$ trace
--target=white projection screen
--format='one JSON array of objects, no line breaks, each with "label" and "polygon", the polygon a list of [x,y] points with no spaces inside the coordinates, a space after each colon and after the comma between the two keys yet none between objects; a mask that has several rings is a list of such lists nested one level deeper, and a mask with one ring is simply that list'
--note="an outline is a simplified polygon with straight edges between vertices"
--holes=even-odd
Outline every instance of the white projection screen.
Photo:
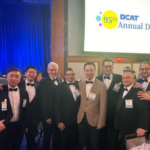
[{"label": "white projection screen", "polygon": [[150,54],[150,0],[85,0],[85,24],[84,47],[84,51],[87,52],[102,52],[122,53],[145,54]]}]

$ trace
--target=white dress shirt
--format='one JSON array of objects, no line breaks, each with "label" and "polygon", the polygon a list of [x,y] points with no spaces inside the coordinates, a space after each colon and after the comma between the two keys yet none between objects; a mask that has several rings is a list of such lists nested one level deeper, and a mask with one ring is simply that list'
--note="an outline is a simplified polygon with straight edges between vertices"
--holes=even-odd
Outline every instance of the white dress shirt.
[{"label": "white dress shirt", "polygon": [[[54,83],[57,87],[58,84],[58,81],[54,81]],[[55,78],[53,78],[49,76],[53,82],[54,79],[57,79]]]},{"label": "white dress shirt", "polygon": [[[95,81],[95,77],[91,80],[90,81],[92,81],[93,83],[90,83],[86,84],[86,91],[87,97],[88,97],[92,88],[94,82]],[[85,81],[89,81],[89,80],[85,79],[87,80]]]},{"label": "white dress shirt", "polygon": [[[20,92],[18,86],[17,86],[14,88],[13,88],[8,85],[8,94],[10,101],[11,106],[13,114],[13,116],[10,122],[15,122],[19,120],[20,106]],[[17,91],[9,91],[10,88],[14,89],[17,88]]]},{"label": "white dress shirt", "polygon": [[29,98],[29,103],[31,103],[36,94],[35,86],[31,86],[29,85],[28,87],[27,83],[34,84],[35,84],[33,80],[33,82],[28,82],[26,79],[25,81],[26,91],[28,92]]},{"label": "white dress shirt", "polygon": [[[146,90],[150,82],[150,77],[147,78],[148,82],[142,82],[141,85],[144,90]],[[144,81],[144,78],[143,79]]]},{"label": "white dress shirt", "polygon": [[[69,85],[69,87],[71,91],[75,101],[76,101],[76,97],[77,98],[75,94],[76,87],[74,86],[76,85]],[[68,85],[70,82],[66,81]],[[74,83],[73,81],[72,83]]]},{"label": "white dress shirt", "polygon": [[132,84],[131,85],[127,87],[123,87],[126,88],[128,91],[124,90],[122,98],[124,98],[126,95],[132,87],[134,83]]},{"label": "white dress shirt", "polygon": [[106,78],[105,80],[104,77],[105,75],[103,73],[103,78],[104,84],[105,84],[107,89],[108,89],[112,81],[113,77],[112,73],[109,77],[111,78],[109,79]]}]

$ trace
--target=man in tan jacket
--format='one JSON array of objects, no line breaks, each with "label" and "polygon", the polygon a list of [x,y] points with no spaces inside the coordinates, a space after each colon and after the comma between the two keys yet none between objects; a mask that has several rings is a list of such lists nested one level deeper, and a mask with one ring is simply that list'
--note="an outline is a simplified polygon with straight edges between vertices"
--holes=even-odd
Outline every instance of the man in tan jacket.
[{"label": "man in tan jacket", "polygon": [[105,84],[95,78],[95,74],[96,70],[95,65],[93,62],[87,62],[84,66],[84,70],[86,78],[86,80],[79,83],[79,88],[81,95],[81,102],[78,113],[77,120],[79,132],[81,147],[82,145],[83,150],[90,150],[88,149],[94,150],[98,150],[99,130],[100,129],[105,126],[106,110],[106,88]]}]

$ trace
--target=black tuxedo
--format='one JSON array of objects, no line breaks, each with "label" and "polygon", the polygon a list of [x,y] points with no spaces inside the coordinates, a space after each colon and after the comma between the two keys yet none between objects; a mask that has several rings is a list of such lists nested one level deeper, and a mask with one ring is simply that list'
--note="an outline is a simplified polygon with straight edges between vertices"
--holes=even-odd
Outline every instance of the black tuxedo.
[{"label": "black tuxedo", "polygon": [[[76,100],[75,100],[67,82],[64,82],[57,86],[55,96],[55,110],[56,122],[58,126],[58,123],[64,123],[65,127],[66,128],[62,131],[61,132],[61,148],[62,150],[66,150],[68,145],[66,144],[70,143],[70,147],[69,145],[70,150],[74,150],[76,146],[77,136],[77,131],[78,133],[77,126],[77,116],[78,110],[80,103],[80,96],[78,96]],[[76,81],[75,84],[76,89],[80,89],[78,88],[78,84]]]},{"label": "black tuxedo", "polygon": [[[100,145],[101,149],[106,150],[110,149],[111,150],[115,150],[118,143],[118,141],[119,131],[115,128],[114,123],[115,114],[117,101],[119,96],[119,90],[118,92],[114,90],[114,85],[122,82],[122,76],[117,74],[112,73],[114,74],[112,74],[113,77],[110,85],[108,89],[107,90],[107,110],[106,125],[102,130],[101,128],[100,135]],[[103,74],[98,76],[97,75],[97,80],[98,79],[103,82]]]},{"label": "black tuxedo", "polygon": [[[36,93],[35,91],[35,95],[32,101],[31,102],[30,104],[29,102],[28,109],[29,112],[28,115],[29,113],[28,117],[29,123],[28,132],[26,133],[27,145],[27,150],[32,150],[36,149],[35,136],[36,136],[38,123],[39,123],[41,118],[40,117],[41,114],[39,101],[37,91],[38,85],[36,82],[34,86]],[[25,89],[26,91],[26,82],[25,80],[19,83],[19,87]]]},{"label": "black tuxedo", "polygon": [[[39,89],[38,95],[39,93],[40,107],[41,105],[42,117],[44,122],[43,123],[44,133],[43,146],[45,150],[49,150],[50,139],[51,137],[52,131],[52,129],[54,133],[53,138],[53,149],[55,150],[55,147],[57,147],[61,144],[57,141],[60,140],[60,132],[55,123],[54,110],[55,99],[55,95],[56,87],[57,87],[53,82],[50,77],[48,77],[44,79],[39,83],[38,91]],[[52,119],[52,124],[47,124],[46,121],[48,119]],[[59,78],[57,78],[58,85],[59,84],[63,81]]]},{"label": "black tuxedo", "polygon": [[[148,129],[149,117],[149,108],[148,101],[144,100],[140,100],[137,96],[138,91],[141,91],[141,89],[132,87],[125,96],[126,97],[122,98],[123,90],[122,88],[120,92],[120,97],[118,101],[116,109],[116,113],[115,122],[117,127],[118,127],[121,134],[121,135],[125,136],[123,135],[129,134],[136,133],[137,128],[141,128],[146,130]],[[133,101],[133,108],[126,108],[125,105],[125,100],[126,100],[129,99]]]},{"label": "black tuxedo", "polygon": [[[12,122],[8,123],[7,128],[7,133],[8,141],[11,145],[12,150],[19,150],[21,145],[22,139],[25,132],[25,128],[28,128],[29,121],[28,118],[28,107],[29,101],[28,94],[24,89],[20,88],[19,87],[20,100],[20,104],[19,108],[20,106],[19,113],[19,121],[15,122]],[[3,92],[4,90],[7,94],[8,96],[8,85],[4,85],[3,88]],[[25,99],[26,101],[27,99],[27,102],[25,106],[23,104]]]},{"label": "black tuxedo", "polygon": [[[13,115],[10,103],[7,92],[3,91],[0,90],[0,121],[3,120],[4,120],[3,124],[5,125],[6,129],[2,131],[0,133],[0,149],[3,150],[7,149],[8,146],[7,141],[7,134],[6,130],[7,130],[7,125],[11,119]],[[7,101],[7,109],[5,110],[2,109],[2,101],[3,103],[6,99]]]}]

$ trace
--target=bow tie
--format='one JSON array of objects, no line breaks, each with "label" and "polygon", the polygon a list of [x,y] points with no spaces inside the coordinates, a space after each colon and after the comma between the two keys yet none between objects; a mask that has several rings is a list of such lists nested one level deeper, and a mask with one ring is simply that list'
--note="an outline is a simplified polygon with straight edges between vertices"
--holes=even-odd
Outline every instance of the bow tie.
[{"label": "bow tie", "polygon": [[89,83],[93,84],[93,81],[86,81],[86,84],[90,84]]},{"label": "bow tie", "polygon": [[27,83],[27,86],[34,86],[36,84],[33,84]]},{"label": "bow tie", "polygon": [[141,79],[141,82],[148,82],[148,80],[146,79]]},{"label": "bow tie", "polygon": [[13,89],[14,88],[9,88],[9,91],[17,91],[17,88]]},{"label": "bow tie", "polygon": [[110,76],[104,76],[104,79],[109,79],[110,81]]},{"label": "bow tie", "polygon": [[68,83],[69,87],[71,85],[75,85],[75,83]]},{"label": "bow tie", "polygon": [[56,79],[51,80],[54,82],[58,80]]},{"label": "bow tie", "polygon": [[128,91],[128,89],[126,88],[122,89],[125,91]]}]

